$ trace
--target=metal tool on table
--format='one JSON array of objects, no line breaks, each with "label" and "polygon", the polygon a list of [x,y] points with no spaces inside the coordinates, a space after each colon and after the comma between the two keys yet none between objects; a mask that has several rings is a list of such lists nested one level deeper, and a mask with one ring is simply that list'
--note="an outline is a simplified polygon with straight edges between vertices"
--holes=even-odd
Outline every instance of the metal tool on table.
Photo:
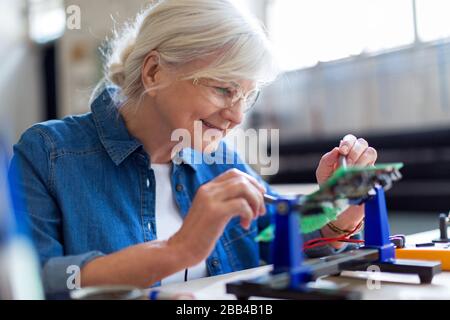
[{"label": "metal tool on table", "polygon": [[450,240],[448,237],[449,220],[450,214],[442,213],[439,216],[439,231],[440,235],[439,238],[435,239],[430,242],[422,243],[407,243],[404,248],[400,248],[396,250],[397,257],[407,259],[417,259],[431,261],[439,261],[442,265],[442,269],[446,271],[450,271]]},{"label": "metal tool on table", "polygon": [[450,243],[450,240],[448,236],[448,227],[450,224],[450,211],[448,214],[442,213],[440,214],[439,219],[439,226],[440,236],[438,239],[434,239],[433,242],[440,243]]},{"label": "metal tool on table", "polygon": [[347,160],[345,156],[341,155],[339,157],[339,166],[343,168],[347,168]]}]

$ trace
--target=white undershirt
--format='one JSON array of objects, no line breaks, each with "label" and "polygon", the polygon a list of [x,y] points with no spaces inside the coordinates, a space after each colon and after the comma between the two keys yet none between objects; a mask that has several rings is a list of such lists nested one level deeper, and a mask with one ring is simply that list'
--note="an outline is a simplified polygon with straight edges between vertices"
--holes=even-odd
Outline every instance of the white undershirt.
[{"label": "white undershirt", "polygon": [[[156,218],[156,235],[158,240],[166,240],[179,230],[182,225],[183,221],[180,211],[175,201],[173,194],[171,183],[171,174],[172,164],[150,164],[154,172],[156,183],[156,206],[155,210]],[[203,261],[197,265],[188,269],[188,280],[206,277],[207,275],[206,263]],[[185,270],[183,270],[163,279],[160,283],[165,285],[169,283],[180,282],[184,282]]]}]

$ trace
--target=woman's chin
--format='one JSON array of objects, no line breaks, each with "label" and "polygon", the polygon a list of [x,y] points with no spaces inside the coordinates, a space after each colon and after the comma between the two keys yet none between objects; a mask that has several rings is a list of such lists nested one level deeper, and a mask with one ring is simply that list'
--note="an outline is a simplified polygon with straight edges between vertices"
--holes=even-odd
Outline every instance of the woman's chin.
[{"label": "woman's chin", "polygon": [[218,141],[203,141],[200,150],[196,148],[195,149],[200,152],[204,154],[209,154],[214,153],[218,149],[220,142],[220,140],[216,140]]}]

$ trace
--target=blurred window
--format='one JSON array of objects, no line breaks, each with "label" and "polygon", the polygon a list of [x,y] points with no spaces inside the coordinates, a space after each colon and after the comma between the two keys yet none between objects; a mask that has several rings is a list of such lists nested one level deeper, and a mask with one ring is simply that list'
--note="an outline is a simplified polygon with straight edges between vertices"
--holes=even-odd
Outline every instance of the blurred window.
[{"label": "blurred window", "polygon": [[425,41],[430,41],[450,37],[450,20],[449,16],[450,12],[450,0],[416,0],[417,22],[418,35],[420,40]]},{"label": "blurred window", "polygon": [[[375,52],[410,44],[414,42],[414,24],[412,0],[338,0],[272,0],[267,12],[269,32],[277,50],[283,69],[290,70],[314,65],[319,61],[323,62],[340,59],[365,52]],[[440,2],[438,1],[423,0],[422,2]],[[446,20],[448,26],[450,20]]]},{"label": "blurred window", "polygon": [[31,40],[38,43],[46,43],[54,40],[60,37],[64,33],[66,22],[66,18],[63,0],[28,0],[29,35]]}]

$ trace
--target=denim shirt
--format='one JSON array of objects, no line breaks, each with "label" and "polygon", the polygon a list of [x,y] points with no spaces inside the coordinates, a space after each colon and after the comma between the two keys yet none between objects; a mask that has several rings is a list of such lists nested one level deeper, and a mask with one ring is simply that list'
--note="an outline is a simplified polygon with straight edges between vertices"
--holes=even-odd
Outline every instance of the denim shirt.
[{"label": "denim shirt", "polygon": [[[42,267],[44,286],[48,293],[64,292],[70,289],[67,284],[74,266],[81,269],[86,263],[97,257],[115,252],[130,246],[156,239],[155,206],[155,176],[149,164],[151,159],[137,139],[130,135],[118,110],[117,87],[106,87],[92,103],[90,113],[37,124],[28,129],[14,147],[14,154],[11,164],[11,170],[19,173],[16,183],[19,187],[18,198],[22,201]],[[258,232],[269,224],[272,215],[268,214],[252,223],[249,231],[242,228],[238,217],[231,219],[206,261],[208,275],[216,275],[258,266],[269,261],[267,245],[262,245],[254,240]],[[270,188],[248,165],[238,161],[232,164],[208,164],[195,161],[202,154],[192,149],[184,149],[179,155],[181,163],[173,161],[171,177],[173,195],[183,218],[187,215],[196,192],[201,185],[233,167],[252,175],[265,184],[269,193],[275,194]],[[324,246],[306,251],[309,256],[331,255],[336,251],[330,246]],[[320,231],[304,235],[304,241],[320,237]],[[234,157],[238,157],[233,151],[226,149]]]}]

